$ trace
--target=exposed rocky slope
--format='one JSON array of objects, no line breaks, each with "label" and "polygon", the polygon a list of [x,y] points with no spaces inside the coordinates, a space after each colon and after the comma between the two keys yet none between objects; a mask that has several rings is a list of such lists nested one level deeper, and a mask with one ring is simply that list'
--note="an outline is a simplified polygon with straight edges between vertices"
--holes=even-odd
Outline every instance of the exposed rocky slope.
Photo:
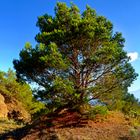
[{"label": "exposed rocky slope", "polygon": [[16,121],[24,121],[26,122],[30,120],[30,115],[25,109],[22,104],[22,102],[21,104],[18,100],[11,96],[7,94],[2,94],[4,93],[0,94],[0,118],[4,118],[13,119]]},{"label": "exposed rocky slope", "polygon": [[7,118],[8,112],[7,105],[5,103],[5,99],[0,93],[0,118]]}]

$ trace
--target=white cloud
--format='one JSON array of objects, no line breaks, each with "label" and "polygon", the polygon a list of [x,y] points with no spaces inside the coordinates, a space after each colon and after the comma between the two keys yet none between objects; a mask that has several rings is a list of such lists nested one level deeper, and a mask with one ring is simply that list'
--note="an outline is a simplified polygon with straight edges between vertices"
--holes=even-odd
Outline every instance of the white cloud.
[{"label": "white cloud", "polygon": [[132,62],[138,59],[138,57],[139,57],[137,52],[133,52],[126,54],[131,58],[130,62]]}]

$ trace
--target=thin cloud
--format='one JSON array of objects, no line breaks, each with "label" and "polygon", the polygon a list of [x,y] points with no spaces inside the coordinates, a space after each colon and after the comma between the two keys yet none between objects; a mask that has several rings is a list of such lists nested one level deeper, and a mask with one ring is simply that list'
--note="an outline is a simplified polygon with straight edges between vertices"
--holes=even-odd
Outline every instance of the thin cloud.
[{"label": "thin cloud", "polygon": [[130,58],[130,62],[136,61],[137,60],[139,56],[137,52],[132,52],[127,54]]}]

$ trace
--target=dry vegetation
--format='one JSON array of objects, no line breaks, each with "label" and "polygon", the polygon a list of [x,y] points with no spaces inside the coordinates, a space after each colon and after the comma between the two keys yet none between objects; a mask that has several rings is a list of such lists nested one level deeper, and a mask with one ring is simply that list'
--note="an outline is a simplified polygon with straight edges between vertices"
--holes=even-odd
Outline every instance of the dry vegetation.
[{"label": "dry vegetation", "polygon": [[0,134],[3,134],[10,131],[20,128],[24,126],[22,123],[18,124],[14,121],[13,120],[9,120],[4,118],[5,119],[1,118],[0,119]]}]

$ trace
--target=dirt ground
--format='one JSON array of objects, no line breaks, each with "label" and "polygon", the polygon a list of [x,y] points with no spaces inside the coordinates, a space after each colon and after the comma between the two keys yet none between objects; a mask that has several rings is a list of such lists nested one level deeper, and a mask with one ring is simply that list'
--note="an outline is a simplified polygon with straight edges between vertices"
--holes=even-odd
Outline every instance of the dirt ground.
[{"label": "dirt ground", "polygon": [[74,112],[68,112],[66,111],[59,115],[48,118],[44,116],[37,120],[31,125],[8,133],[1,135],[0,140],[13,140],[21,140],[19,139],[26,140],[140,140],[140,130],[139,128],[135,128],[131,125],[129,120],[124,117],[124,115],[118,112],[113,112],[109,113],[106,117],[96,116],[96,119],[92,120],[90,120],[85,118],[81,118],[81,117],[78,113]]}]

